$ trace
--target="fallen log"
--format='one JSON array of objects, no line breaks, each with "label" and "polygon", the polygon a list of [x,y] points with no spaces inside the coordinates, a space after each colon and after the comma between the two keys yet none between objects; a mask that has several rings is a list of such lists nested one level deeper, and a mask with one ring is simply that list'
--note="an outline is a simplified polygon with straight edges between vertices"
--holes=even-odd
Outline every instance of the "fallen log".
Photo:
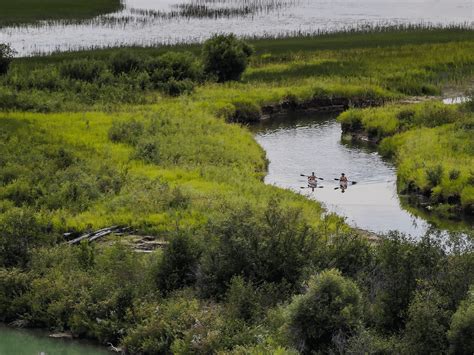
[{"label": "fallen log", "polygon": [[88,233],[67,242],[67,243],[71,245],[77,244],[83,240],[88,239],[90,242],[95,240],[112,233],[112,232],[117,231],[121,231],[122,229],[118,226],[113,226],[109,227],[103,228],[94,232]]}]

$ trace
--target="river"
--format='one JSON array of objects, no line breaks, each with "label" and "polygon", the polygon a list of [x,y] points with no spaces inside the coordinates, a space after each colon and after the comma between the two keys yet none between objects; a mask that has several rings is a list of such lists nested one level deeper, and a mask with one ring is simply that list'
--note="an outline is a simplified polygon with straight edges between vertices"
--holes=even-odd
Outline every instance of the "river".
[{"label": "river", "polygon": [[407,24],[469,24],[474,25],[474,2],[470,0],[298,0],[124,0],[125,8],[118,12],[105,15],[89,20],[80,22],[63,21],[45,22],[33,25],[0,28],[0,43],[10,43],[20,56],[49,52],[122,45],[147,45],[170,44],[184,42],[199,42],[218,32],[232,32],[242,36],[272,36],[285,34],[312,33],[316,31],[332,31],[353,28]]},{"label": "river", "polygon": [[111,353],[104,348],[81,341],[65,339],[53,339],[48,337],[44,331],[38,331],[15,329],[0,326],[0,354],[3,355],[106,355]]},{"label": "river", "polygon": [[[349,225],[377,233],[384,233],[395,230],[417,237],[423,235],[426,231],[437,227],[403,209],[396,187],[396,170],[392,163],[383,159],[374,147],[342,142],[341,137],[341,126],[335,119],[337,114],[313,114],[293,113],[293,114],[263,121],[252,128],[259,143],[265,150],[270,163],[266,183],[293,190],[323,203],[328,210],[345,217]],[[325,179],[318,184],[323,188],[311,189],[307,188],[307,180],[299,175],[313,173]],[[333,180],[343,173],[358,184],[352,185],[343,193],[338,187],[338,181]],[[455,222],[444,221],[444,227],[449,224],[454,230],[465,225],[465,221]]]}]

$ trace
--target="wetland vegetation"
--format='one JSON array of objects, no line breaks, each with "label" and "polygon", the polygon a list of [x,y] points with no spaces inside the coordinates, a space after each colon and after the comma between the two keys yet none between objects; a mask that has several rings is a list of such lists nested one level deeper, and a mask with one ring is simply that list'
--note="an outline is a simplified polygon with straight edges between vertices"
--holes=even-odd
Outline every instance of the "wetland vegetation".
[{"label": "wetland vegetation", "polygon": [[56,20],[73,19],[77,21],[82,19],[91,18],[98,15],[119,10],[122,6],[121,0],[78,0],[74,1],[54,0],[19,0],[14,2],[4,1],[0,2],[0,27],[13,26],[19,26],[27,24],[36,23],[43,20]]},{"label": "wetland vegetation", "polygon": [[[347,107],[389,104],[373,115],[376,135],[386,138],[380,148],[396,157],[402,180],[418,173],[404,164],[404,157],[413,153],[415,162],[425,161],[427,155],[444,164],[436,185],[427,187],[444,200],[456,192],[460,201],[469,203],[473,184],[468,165],[472,160],[472,116],[469,105],[447,108],[436,103],[401,107],[392,103],[410,95],[439,95],[445,85],[463,86],[474,76],[474,32],[463,28],[431,29],[398,30],[248,41],[254,50],[236,39],[222,40],[221,45],[232,49],[230,59],[211,43],[159,48],[118,48],[15,59],[0,80],[0,321],[19,325],[52,329],[121,346],[130,353],[227,353],[232,354],[291,353],[443,353],[468,354],[472,352],[474,260],[472,239],[468,234],[447,236],[434,231],[417,240],[392,232],[372,243],[337,216],[325,213],[320,204],[290,191],[263,184],[267,163],[264,153],[246,127],[232,122],[247,123],[272,110],[335,104]],[[69,246],[65,238],[112,225],[128,226],[136,234],[162,240],[167,247],[148,253],[136,253],[130,236],[109,236],[98,242]],[[227,81],[241,76],[219,76],[231,59],[242,63],[241,81]],[[360,117],[360,130],[372,111],[349,110],[345,117]],[[421,174],[413,182],[423,189],[430,176]],[[211,48],[218,66],[208,64]]]}]

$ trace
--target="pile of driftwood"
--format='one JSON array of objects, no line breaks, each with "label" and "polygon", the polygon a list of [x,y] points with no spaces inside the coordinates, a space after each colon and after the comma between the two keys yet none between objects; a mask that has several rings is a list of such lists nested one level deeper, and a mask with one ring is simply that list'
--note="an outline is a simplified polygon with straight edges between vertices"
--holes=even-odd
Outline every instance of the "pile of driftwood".
[{"label": "pile of driftwood", "polygon": [[[130,227],[116,226],[112,226],[105,228],[92,232],[84,234],[66,242],[71,245],[80,243],[83,240],[87,240],[90,242],[94,241],[100,238],[108,235],[112,233],[119,235],[125,232],[130,230]],[[72,233],[65,233],[64,236],[66,238],[71,237]]]}]

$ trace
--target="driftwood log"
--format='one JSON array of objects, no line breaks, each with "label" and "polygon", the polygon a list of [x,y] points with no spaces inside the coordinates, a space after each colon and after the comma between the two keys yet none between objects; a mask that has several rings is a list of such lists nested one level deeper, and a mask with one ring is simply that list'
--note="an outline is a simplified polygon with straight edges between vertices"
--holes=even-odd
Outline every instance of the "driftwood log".
[{"label": "driftwood log", "polygon": [[[115,226],[112,226],[98,230],[94,232],[87,233],[71,240],[67,241],[68,244],[72,245],[80,243],[83,240],[87,240],[90,242],[94,241],[100,238],[108,235],[112,233],[121,233],[131,228],[127,227]],[[64,236],[66,237],[71,234],[69,233],[65,233]]]}]

